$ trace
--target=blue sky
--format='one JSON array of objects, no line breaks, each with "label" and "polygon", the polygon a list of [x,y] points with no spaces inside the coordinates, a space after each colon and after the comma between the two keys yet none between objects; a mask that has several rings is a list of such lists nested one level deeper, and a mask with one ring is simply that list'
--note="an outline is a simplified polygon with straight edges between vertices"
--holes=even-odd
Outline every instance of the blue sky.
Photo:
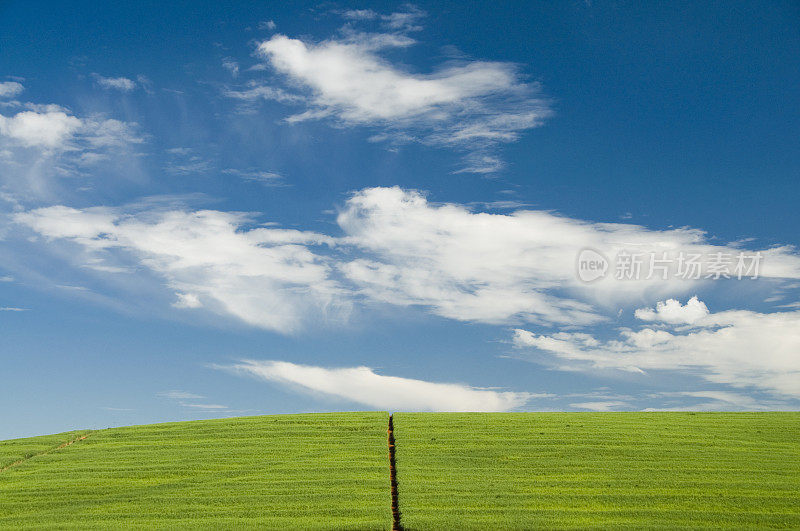
[{"label": "blue sky", "polygon": [[[799,7],[793,2],[648,4],[575,1],[558,3],[293,3],[139,3],[123,6],[2,3],[0,15],[0,328],[3,381],[0,397],[0,438],[93,427],[247,414],[366,409],[412,410],[732,410],[797,409],[800,401],[800,213]],[[606,266],[601,277],[588,282],[579,269],[585,248]],[[622,257],[633,255],[642,270],[625,279]],[[695,255],[701,274],[687,276],[682,259]],[[737,279],[737,263],[758,266]],[[665,270],[648,270],[659,257]]]}]

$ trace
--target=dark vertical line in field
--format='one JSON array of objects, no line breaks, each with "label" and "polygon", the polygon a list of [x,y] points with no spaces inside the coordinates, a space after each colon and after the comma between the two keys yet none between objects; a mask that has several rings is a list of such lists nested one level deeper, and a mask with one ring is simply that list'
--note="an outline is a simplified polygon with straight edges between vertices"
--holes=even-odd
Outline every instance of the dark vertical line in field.
[{"label": "dark vertical line in field", "polygon": [[400,512],[398,502],[398,494],[395,457],[395,441],[393,429],[393,415],[390,414],[388,424],[388,441],[389,453],[390,475],[391,505],[393,520],[392,531],[402,531],[402,527],[400,519]]},{"label": "dark vertical line in field", "polygon": [[42,456],[61,449],[83,440],[90,436],[95,431],[91,431],[62,443],[58,445],[38,453],[25,457],[0,468],[0,472],[3,472],[11,468],[19,465],[35,457]]}]

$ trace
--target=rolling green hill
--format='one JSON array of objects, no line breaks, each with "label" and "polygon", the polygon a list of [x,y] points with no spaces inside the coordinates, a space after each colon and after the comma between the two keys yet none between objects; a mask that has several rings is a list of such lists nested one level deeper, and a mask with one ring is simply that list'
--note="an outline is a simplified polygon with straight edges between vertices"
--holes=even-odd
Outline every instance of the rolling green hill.
[{"label": "rolling green hill", "polygon": [[[0,528],[57,526],[74,528],[147,527],[177,528],[220,527],[387,529],[392,521],[389,487],[386,429],[387,413],[352,413],[342,414],[283,415],[175,423],[102,430],[90,433],[86,439],[58,450],[31,458],[0,473]],[[32,446],[32,438],[22,447],[15,441],[0,442],[0,457]],[[50,437],[38,448],[51,447],[64,437]]]},{"label": "rolling green hill", "polygon": [[[404,529],[653,528],[800,528],[800,413],[553,413],[453,414],[397,413],[393,417],[397,489],[401,523]],[[387,412],[263,416],[163,424],[78,432],[0,442],[0,528],[117,528],[121,527],[164,528],[391,529],[393,521],[387,431]]]},{"label": "rolling green hill", "polygon": [[408,529],[429,529],[636,528],[728,528],[751,529],[769,527],[800,528],[800,413],[650,413],[421,414],[399,413],[393,415],[401,520]]},{"label": "rolling green hill", "polygon": [[31,457],[44,454],[61,448],[63,445],[67,445],[85,435],[91,433],[91,430],[81,430],[58,434],[36,437],[18,439],[0,442],[0,470],[14,466]]}]

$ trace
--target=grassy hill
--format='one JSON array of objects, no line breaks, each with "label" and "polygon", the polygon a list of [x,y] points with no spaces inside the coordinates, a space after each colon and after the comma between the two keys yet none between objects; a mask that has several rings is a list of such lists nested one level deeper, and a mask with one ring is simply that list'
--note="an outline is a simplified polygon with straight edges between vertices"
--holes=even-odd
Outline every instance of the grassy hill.
[{"label": "grassy hill", "polygon": [[593,528],[754,528],[775,527],[800,528],[800,413],[647,413],[425,414],[399,413],[393,415],[401,520],[408,529]]},{"label": "grassy hill", "polygon": [[[13,528],[55,526],[75,528],[144,527],[226,527],[387,529],[392,521],[389,487],[386,433],[387,413],[354,413],[344,414],[283,415],[175,423],[102,430],[90,433],[86,439],[58,450],[33,457],[0,473],[0,526]],[[21,444],[15,441],[0,442],[0,456],[30,452],[39,438],[31,438]],[[58,437],[48,436],[39,449],[59,444]]]},{"label": "grassy hill", "polygon": [[[396,413],[393,418],[397,488],[401,523],[407,529],[651,528],[764,528],[800,528],[800,415],[796,413],[632,413],[428,414]],[[392,517],[387,430],[388,414],[381,412],[263,416],[85,431],[0,442],[0,527],[161,528],[391,529]]]},{"label": "grassy hill", "polygon": [[91,430],[81,430],[45,436],[18,439],[0,442],[0,471],[15,466],[34,456],[41,455],[51,452],[80,439],[83,436],[91,433]]}]

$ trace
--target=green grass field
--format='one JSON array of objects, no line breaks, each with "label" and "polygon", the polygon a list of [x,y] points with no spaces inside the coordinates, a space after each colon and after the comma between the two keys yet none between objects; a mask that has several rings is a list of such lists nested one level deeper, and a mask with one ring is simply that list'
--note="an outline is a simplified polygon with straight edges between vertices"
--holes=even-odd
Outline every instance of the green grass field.
[{"label": "green grass field", "polygon": [[[0,526],[6,528],[59,526],[72,528],[151,527],[175,528],[220,527],[388,529],[392,522],[389,486],[386,433],[387,413],[342,414],[284,415],[163,424],[96,431],[84,440],[48,454],[33,457],[0,473]],[[13,441],[0,442],[0,456],[27,452],[34,439],[26,439],[28,447]],[[50,437],[37,448],[55,444],[63,436]]]},{"label": "green grass field", "polygon": [[81,430],[51,435],[36,437],[18,439],[0,442],[0,470],[1,470],[21,460],[27,459],[33,456],[56,450],[62,445],[90,432],[90,430]]},{"label": "green grass field", "polygon": [[399,504],[405,529],[434,529],[629,528],[732,528],[749,529],[769,527],[800,528],[800,415],[795,413],[646,413],[424,414],[396,413],[394,419]]},{"label": "green grass field", "polygon": [[[800,413],[590,413],[424,414],[398,413],[393,416],[401,525],[407,530],[573,528],[800,528]],[[391,529],[392,522],[386,412],[263,416],[164,424],[62,434],[0,442],[0,504],[0,528],[121,528]],[[64,443],[88,433],[88,438],[63,447]]]}]

